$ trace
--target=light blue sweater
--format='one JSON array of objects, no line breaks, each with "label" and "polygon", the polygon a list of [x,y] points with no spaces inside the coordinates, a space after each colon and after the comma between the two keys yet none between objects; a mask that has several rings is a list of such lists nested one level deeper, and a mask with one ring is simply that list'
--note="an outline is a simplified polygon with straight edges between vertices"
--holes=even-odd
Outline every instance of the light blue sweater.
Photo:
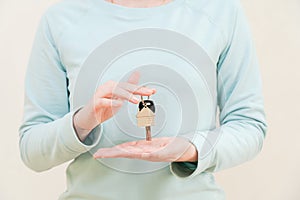
[{"label": "light blue sweater", "polygon": [[[108,3],[103,0],[64,0],[48,9],[42,18],[36,34],[26,76],[24,120],[20,128],[20,150],[23,161],[31,169],[39,172],[44,171],[73,159],[67,170],[67,191],[61,195],[60,199],[87,200],[116,200],[120,199],[133,200],[152,200],[156,199],[189,200],[201,199],[210,200],[221,200],[225,198],[222,190],[215,183],[212,172],[232,167],[252,159],[261,150],[266,129],[261,83],[258,64],[247,23],[239,2],[235,0],[175,0],[166,5],[150,8],[128,8]],[[186,70],[180,71],[180,61],[169,60],[168,66],[172,66],[190,82],[191,87],[200,89],[196,95],[200,109],[199,119],[201,123],[191,141],[197,147],[199,158],[198,163],[172,163],[167,167],[147,173],[137,173],[122,172],[115,167],[119,165],[120,169],[139,164],[136,160],[117,159],[110,162],[100,162],[92,157],[91,152],[105,144],[105,135],[115,144],[132,139],[121,132],[113,120],[105,122],[95,129],[84,143],[79,141],[72,125],[72,117],[77,108],[73,104],[76,79],[83,64],[93,50],[112,37],[124,32],[149,27],[175,31],[190,38],[203,48],[214,68],[212,74],[217,96],[212,99],[207,92],[201,90],[202,81]],[[209,118],[214,115],[218,105],[220,112],[220,127],[212,127]],[[163,105],[165,99],[158,90],[156,101]],[[171,130],[163,129],[157,137],[173,136],[166,132]],[[177,116],[176,109],[167,110],[168,116]],[[203,156],[203,146],[209,146],[210,152]],[[112,69],[107,78],[113,78],[117,76]],[[206,106],[213,101],[212,107]],[[122,72],[127,73],[125,66]],[[172,122],[176,124],[176,117]]]}]

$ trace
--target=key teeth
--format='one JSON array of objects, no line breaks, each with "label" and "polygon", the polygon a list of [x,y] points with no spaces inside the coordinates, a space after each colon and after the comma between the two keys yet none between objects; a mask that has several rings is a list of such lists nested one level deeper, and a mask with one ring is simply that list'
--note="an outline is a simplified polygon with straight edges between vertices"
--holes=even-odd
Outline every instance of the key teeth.
[{"label": "key teeth", "polygon": [[146,126],[146,141],[151,141],[151,136],[152,138],[151,133],[151,127],[150,126]]}]

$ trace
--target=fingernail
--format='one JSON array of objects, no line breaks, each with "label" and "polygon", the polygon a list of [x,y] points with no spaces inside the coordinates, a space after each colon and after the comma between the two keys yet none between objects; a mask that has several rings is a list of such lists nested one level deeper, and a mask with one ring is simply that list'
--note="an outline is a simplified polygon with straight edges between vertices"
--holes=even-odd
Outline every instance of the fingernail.
[{"label": "fingernail", "polygon": [[153,94],[153,89],[147,88],[146,87],[144,91],[146,92],[144,93],[149,93]]},{"label": "fingernail", "polygon": [[99,155],[97,154],[95,154],[93,155],[94,159],[100,158],[99,157]]},{"label": "fingernail", "polygon": [[149,93],[154,94],[156,93],[156,90],[154,89],[149,89]]}]

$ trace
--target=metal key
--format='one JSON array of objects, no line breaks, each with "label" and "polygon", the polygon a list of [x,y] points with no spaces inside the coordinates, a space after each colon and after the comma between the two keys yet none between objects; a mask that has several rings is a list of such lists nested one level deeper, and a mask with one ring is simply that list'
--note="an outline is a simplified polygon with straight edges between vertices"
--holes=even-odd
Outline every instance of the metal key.
[{"label": "metal key", "polygon": [[137,123],[139,127],[145,127],[146,131],[146,139],[147,141],[151,141],[151,126],[155,125],[154,124],[155,110],[155,106],[153,101],[148,99],[149,100],[143,100],[143,97],[141,97],[141,100],[138,107],[139,109],[139,110],[136,116],[137,118]]}]

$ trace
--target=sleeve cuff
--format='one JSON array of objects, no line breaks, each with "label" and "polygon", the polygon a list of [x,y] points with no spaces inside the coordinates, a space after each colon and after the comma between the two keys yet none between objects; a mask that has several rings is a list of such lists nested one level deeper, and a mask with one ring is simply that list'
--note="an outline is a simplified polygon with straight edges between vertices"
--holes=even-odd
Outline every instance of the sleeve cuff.
[{"label": "sleeve cuff", "polygon": [[207,133],[203,132],[202,132],[191,135],[185,135],[179,136],[190,140],[190,141],[196,148],[198,152],[198,161],[196,162],[172,162],[170,165],[170,170],[172,174],[179,178],[191,178],[203,172],[212,166],[214,157],[214,152],[213,147],[210,143],[206,138]]},{"label": "sleeve cuff", "polygon": [[84,142],[81,142],[77,136],[77,135],[73,126],[73,117],[76,110],[69,113],[64,117],[66,117],[66,121],[65,126],[62,127],[61,136],[60,138],[65,146],[71,151],[75,153],[83,153],[90,150],[90,149],[94,147],[99,143],[102,133],[102,126],[101,124],[93,129],[87,138]]}]

